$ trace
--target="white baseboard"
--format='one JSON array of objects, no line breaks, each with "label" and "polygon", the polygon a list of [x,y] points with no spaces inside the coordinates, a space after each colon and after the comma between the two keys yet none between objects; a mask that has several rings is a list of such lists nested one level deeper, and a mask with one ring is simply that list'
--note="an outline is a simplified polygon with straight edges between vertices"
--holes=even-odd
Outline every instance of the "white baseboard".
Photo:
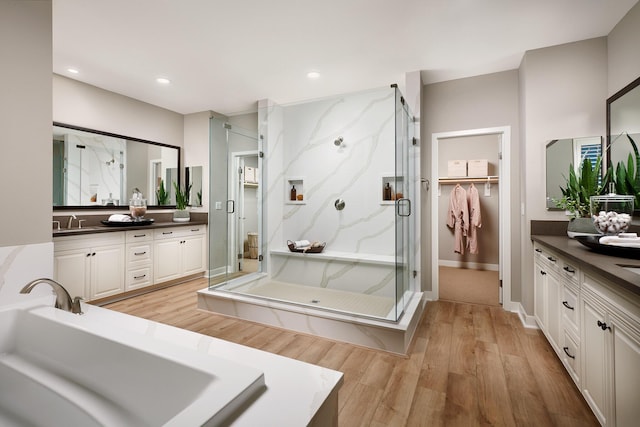
[{"label": "white baseboard", "polygon": [[539,329],[539,328],[534,316],[528,315],[525,310],[522,304],[518,304],[518,308],[517,313],[522,323],[526,328]]},{"label": "white baseboard", "polygon": [[458,268],[465,268],[479,270],[495,271],[499,271],[499,264],[477,263],[477,262],[450,260],[439,260],[438,262],[439,266]]}]

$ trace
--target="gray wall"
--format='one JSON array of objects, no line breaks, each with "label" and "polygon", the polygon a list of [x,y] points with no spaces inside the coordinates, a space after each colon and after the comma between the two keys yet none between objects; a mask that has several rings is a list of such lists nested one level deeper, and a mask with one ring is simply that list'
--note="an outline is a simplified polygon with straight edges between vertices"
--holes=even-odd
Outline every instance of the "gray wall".
[{"label": "gray wall", "polygon": [[[421,149],[422,161],[422,177],[430,177],[431,134],[435,133],[504,126],[511,126],[511,198],[514,202],[511,211],[512,231],[512,252],[511,256],[512,272],[512,299],[518,302],[520,294],[520,255],[519,251],[520,237],[519,209],[517,203],[520,198],[519,153],[518,74],[517,70],[503,72],[433,84],[424,86],[423,99],[423,128]],[[432,290],[430,281],[432,262],[429,252],[425,250],[430,244],[429,232],[431,228],[431,218],[422,221],[422,242],[423,290]],[[422,200],[423,217],[428,216],[431,210],[429,197],[425,195]],[[431,191],[437,191],[437,184],[433,183]]]},{"label": "gray wall", "polygon": [[58,75],[53,74],[53,120],[59,122],[162,143],[183,147],[184,129],[184,115],[111,92]]},{"label": "gray wall", "polygon": [[614,28],[607,37],[608,69],[608,95],[609,97],[640,76],[640,54],[638,53],[640,44],[640,3],[639,1]]},{"label": "gray wall", "polygon": [[52,18],[52,5],[50,0],[37,1],[0,1],[0,56],[2,63],[0,70],[0,128],[3,134],[0,161],[0,182],[4,183],[0,224],[0,246],[7,246],[51,242],[52,182],[51,108]]},{"label": "gray wall", "polygon": [[607,82],[606,38],[598,38],[578,42],[526,52],[520,67],[522,126],[523,135],[521,139],[523,156],[520,169],[525,177],[523,199],[525,214],[521,223],[522,241],[522,295],[520,300],[527,313],[533,313],[533,247],[530,238],[530,220],[568,220],[563,211],[546,211],[546,191],[543,183],[545,171],[545,147],[548,141],[555,139],[605,135],[605,106]]}]

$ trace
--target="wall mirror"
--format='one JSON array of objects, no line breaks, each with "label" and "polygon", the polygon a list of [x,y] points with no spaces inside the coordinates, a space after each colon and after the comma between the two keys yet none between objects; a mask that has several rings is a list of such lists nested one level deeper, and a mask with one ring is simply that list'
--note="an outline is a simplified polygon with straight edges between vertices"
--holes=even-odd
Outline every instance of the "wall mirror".
[{"label": "wall mirror", "polygon": [[[147,200],[148,206],[170,206],[175,205],[173,182],[180,183],[180,147],[54,122],[53,129],[53,210],[70,209],[84,209],[128,207],[128,203],[134,188],[139,189]],[[161,186],[166,194],[162,197]]]},{"label": "wall mirror", "polygon": [[556,207],[554,200],[559,200],[562,196],[561,188],[566,187],[566,182],[569,175],[569,168],[575,165],[581,165],[584,158],[590,158],[594,163],[598,156],[602,156],[603,150],[603,142],[600,136],[593,137],[571,138],[551,140],[546,146],[546,206],[548,210],[562,210]]},{"label": "wall mirror", "polygon": [[627,136],[630,136],[640,148],[640,77],[607,99],[606,105],[607,109],[607,151],[608,165],[615,167],[621,161],[626,163],[629,154],[633,152],[632,146]]}]

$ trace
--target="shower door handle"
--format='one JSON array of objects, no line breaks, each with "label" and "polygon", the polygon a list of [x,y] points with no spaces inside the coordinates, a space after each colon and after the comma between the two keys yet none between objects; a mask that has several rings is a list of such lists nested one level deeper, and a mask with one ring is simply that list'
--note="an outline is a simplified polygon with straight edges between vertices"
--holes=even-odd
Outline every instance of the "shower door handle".
[{"label": "shower door handle", "polygon": [[[233,200],[227,200],[227,213],[231,214],[235,212],[235,201]],[[229,206],[231,206],[231,208],[229,211]]]},{"label": "shower door handle", "polygon": [[[405,198],[401,198],[396,201],[396,206],[397,214],[398,216],[407,217],[411,215],[411,202],[409,199]],[[401,207],[404,203],[405,201],[408,208],[408,210],[406,214],[401,212]]]}]

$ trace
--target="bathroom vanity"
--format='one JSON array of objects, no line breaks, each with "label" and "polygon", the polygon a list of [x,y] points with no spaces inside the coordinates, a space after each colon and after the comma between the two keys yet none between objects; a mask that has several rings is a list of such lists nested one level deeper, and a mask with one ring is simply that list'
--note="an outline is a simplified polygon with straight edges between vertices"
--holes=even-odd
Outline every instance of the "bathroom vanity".
[{"label": "bathroom vanity", "polygon": [[603,426],[634,426],[640,418],[640,406],[637,401],[640,394],[640,260],[616,257],[594,252],[577,241],[563,236],[550,236],[534,235],[534,318],[598,419]]},{"label": "bathroom vanity", "polygon": [[204,222],[196,222],[180,225],[170,222],[159,222],[146,226],[108,227],[104,225],[54,231],[54,279],[63,284],[72,296],[80,296],[86,301],[92,301],[115,297],[122,294],[138,292],[142,289],[169,284],[173,281],[180,281],[201,275],[207,268],[206,256],[207,226]]}]

